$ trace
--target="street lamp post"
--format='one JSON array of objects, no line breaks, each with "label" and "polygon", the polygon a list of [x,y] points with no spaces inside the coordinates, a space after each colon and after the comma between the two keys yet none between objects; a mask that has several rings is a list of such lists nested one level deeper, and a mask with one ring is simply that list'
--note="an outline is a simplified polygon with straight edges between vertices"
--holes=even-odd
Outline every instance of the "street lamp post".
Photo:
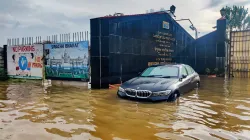
[{"label": "street lamp post", "polygon": [[[195,39],[197,39],[198,38],[198,32],[195,26],[193,24],[190,19],[180,19],[180,20],[175,20],[175,21],[183,21],[183,20],[188,20],[191,23],[191,26],[190,27],[192,30],[195,31]],[[167,12],[167,11],[170,12],[170,14],[172,14],[174,17],[177,17],[174,14],[176,9],[176,7],[173,5],[170,7],[170,10],[167,10],[162,12]],[[169,14],[169,13],[168,13]]]},{"label": "street lamp post", "polygon": [[[231,29],[230,31],[227,36],[227,31],[226,29],[224,32],[225,36],[224,40],[223,44],[224,42],[225,52],[226,52],[225,55],[225,63],[224,61],[225,65],[225,70],[224,68],[225,72],[225,78],[229,78],[228,77],[230,78],[231,74],[230,76],[231,67],[230,69],[231,61],[230,63],[231,58],[230,51],[231,53],[231,49],[229,44],[231,44],[226,41],[228,38],[230,39],[230,37],[228,37],[229,33],[230,35]],[[223,7],[220,11],[220,13],[222,17],[222,18],[226,19],[226,9],[224,8]]]},{"label": "street lamp post", "polygon": [[187,20],[191,23],[190,30],[191,28],[194,32],[195,30],[195,39],[199,38],[198,37],[198,30],[197,29],[193,24],[190,19],[181,19],[179,20],[174,20],[177,21],[182,21]]}]

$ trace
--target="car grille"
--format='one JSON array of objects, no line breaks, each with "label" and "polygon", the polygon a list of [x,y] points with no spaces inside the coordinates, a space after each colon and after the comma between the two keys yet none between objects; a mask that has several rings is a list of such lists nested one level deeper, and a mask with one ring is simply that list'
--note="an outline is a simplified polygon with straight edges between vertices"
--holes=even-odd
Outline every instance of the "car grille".
[{"label": "car grille", "polygon": [[152,92],[147,90],[139,90],[127,89],[125,90],[127,95],[127,96],[134,97],[143,98],[147,98],[151,96]]},{"label": "car grille", "polygon": [[136,90],[131,89],[127,89],[125,90],[127,95],[130,96],[135,97],[136,95]]},{"label": "car grille", "polygon": [[150,91],[145,91],[147,90],[143,91],[144,90],[141,91],[137,91],[137,97],[142,98],[147,98],[153,93]]}]

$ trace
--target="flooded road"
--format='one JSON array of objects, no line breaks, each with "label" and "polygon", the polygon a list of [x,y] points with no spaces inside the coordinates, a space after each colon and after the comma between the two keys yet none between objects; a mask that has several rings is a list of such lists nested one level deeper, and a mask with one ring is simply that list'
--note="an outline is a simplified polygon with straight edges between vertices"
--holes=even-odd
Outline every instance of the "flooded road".
[{"label": "flooded road", "polygon": [[171,139],[187,140],[190,139],[228,139],[232,140],[237,139],[250,139],[250,82],[246,79],[236,79],[229,81],[225,81],[219,78],[203,78],[201,88],[197,91],[191,92],[182,96],[175,102],[171,103],[165,102],[157,103],[153,103],[130,101],[117,98],[115,90],[88,90],[74,87],[54,86],[44,89],[39,82],[13,83],[0,82],[0,140],[61,140],[65,139],[74,140],[97,139],[110,140],[121,140],[125,139],[138,140]]}]

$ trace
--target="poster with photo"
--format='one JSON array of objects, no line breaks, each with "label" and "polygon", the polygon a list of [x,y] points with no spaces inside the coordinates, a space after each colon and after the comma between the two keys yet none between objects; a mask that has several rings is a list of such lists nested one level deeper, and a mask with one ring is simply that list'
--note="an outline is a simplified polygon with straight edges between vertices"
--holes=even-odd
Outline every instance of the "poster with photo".
[{"label": "poster with photo", "polygon": [[42,79],[43,75],[43,63],[42,59],[43,55],[43,45],[41,44],[34,44],[34,45],[14,46],[8,46],[7,49],[7,66],[8,76],[14,78],[34,79]]},{"label": "poster with photo", "polygon": [[86,41],[82,41],[80,42],[70,42],[51,44],[46,44],[45,47],[46,57],[45,55],[46,67],[45,65],[46,71],[46,77],[53,78],[70,78],[86,80],[89,78],[89,65],[88,46],[88,42]]}]

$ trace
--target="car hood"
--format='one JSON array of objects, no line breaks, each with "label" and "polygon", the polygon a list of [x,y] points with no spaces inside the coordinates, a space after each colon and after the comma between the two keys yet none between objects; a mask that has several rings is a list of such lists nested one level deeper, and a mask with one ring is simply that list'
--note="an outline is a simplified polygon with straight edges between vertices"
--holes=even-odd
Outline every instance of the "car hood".
[{"label": "car hood", "polygon": [[175,83],[178,82],[178,79],[168,78],[160,78],[144,77],[136,77],[122,84],[122,87],[125,88],[137,89],[142,90],[159,91],[167,90],[169,86],[170,86]]}]

